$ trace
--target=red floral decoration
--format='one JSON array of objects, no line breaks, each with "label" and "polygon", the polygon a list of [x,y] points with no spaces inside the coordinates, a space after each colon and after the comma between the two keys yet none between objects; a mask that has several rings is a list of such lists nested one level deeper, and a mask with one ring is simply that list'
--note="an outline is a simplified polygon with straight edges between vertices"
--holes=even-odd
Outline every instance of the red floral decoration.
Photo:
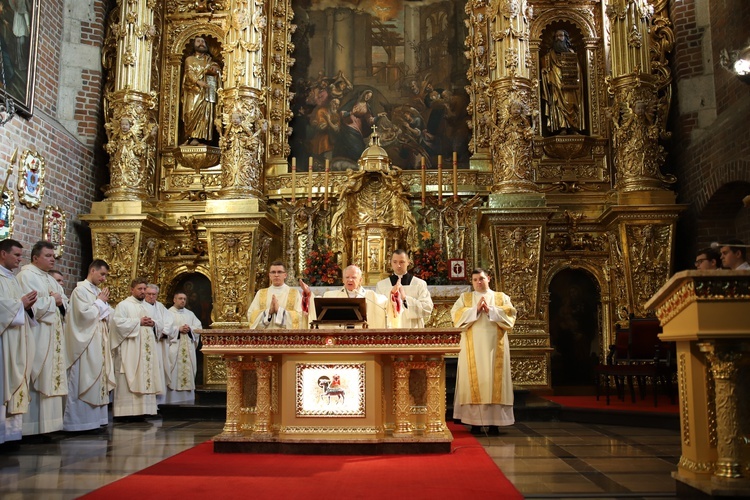
[{"label": "red floral decoration", "polygon": [[448,267],[443,258],[443,253],[440,244],[431,239],[425,239],[422,243],[422,247],[414,253],[412,257],[413,263],[412,273],[416,276],[422,279],[431,285],[441,285],[448,284],[449,280],[447,274]]},{"label": "red floral decoration", "polygon": [[305,261],[305,268],[303,272],[309,284],[313,286],[320,286],[339,285],[342,283],[341,278],[341,270],[335,259],[335,254],[326,247],[321,248],[316,246],[309,253]]}]

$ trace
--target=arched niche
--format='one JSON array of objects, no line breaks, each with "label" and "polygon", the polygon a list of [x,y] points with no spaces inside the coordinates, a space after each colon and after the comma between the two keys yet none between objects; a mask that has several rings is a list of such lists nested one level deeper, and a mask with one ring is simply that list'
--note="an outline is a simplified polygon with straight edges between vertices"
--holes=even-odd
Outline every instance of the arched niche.
[{"label": "arched niche", "polygon": [[548,314],[549,322],[550,344],[554,350],[550,357],[551,375],[551,384],[555,389],[593,386],[594,376],[594,368],[601,358],[602,316],[602,300],[601,291],[595,276],[585,269],[568,267],[558,271],[549,282],[549,305]]}]

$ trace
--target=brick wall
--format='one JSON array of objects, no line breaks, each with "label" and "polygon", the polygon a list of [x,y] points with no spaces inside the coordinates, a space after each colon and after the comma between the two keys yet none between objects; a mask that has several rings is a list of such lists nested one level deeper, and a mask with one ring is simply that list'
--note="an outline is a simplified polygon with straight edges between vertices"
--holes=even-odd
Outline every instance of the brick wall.
[{"label": "brick wall", "polygon": [[[45,158],[46,164],[44,195],[40,206],[32,209],[18,203],[17,187],[18,163],[9,181],[9,190],[15,194],[16,206],[12,237],[20,241],[25,247],[24,264],[28,263],[30,247],[42,237],[42,221],[45,207],[53,204],[68,214],[64,253],[57,266],[66,276],[66,288],[68,293],[83,276],[91,257],[90,235],[78,216],[90,211],[92,201],[102,198],[95,180],[107,166],[95,159],[101,149],[100,140],[101,73],[98,61],[103,31],[104,11],[108,8],[107,1],[73,0],[42,0],[40,4],[40,18],[34,112],[30,119],[18,116],[0,129],[0,172],[5,173],[13,150],[17,147],[20,155],[25,149],[33,148]],[[78,78],[66,81],[62,77],[65,69],[80,65],[82,51],[66,50],[66,46],[86,45],[97,61],[96,68],[81,68]],[[69,117],[60,114],[70,93],[75,96],[76,112]],[[83,22],[77,27],[76,17],[88,19],[88,26]]]},{"label": "brick wall", "polygon": [[715,240],[731,236],[750,241],[750,225],[747,221],[748,210],[742,207],[741,199],[750,192],[750,127],[746,126],[750,112],[750,87],[720,66],[719,54],[722,49],[739,49],[747,43],[750,20],[750,2],[739,0],[710,1],[706,0],[682,0],[670,2],[675,34],[675,52],[672,62],[677,101],[670,124],[674,136],[670,148],[669,167],[678,177],[678,201],[688,206],[678,225],[677,269],[691,268],[695,250]]}]

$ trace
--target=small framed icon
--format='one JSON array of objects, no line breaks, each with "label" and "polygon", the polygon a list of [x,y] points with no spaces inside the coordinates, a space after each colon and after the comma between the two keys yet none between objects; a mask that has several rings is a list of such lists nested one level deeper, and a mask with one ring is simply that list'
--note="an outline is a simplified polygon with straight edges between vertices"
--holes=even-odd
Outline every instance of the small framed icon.
[{"label": "small framed icon", "polygon": [[45,164],[45,160],[39,153],[29,150],[25,150],[21,157],[18,186],[19,202],[30,208],[35,208],[40,205],[44,191]]},{"label": "small framed icon", "polygon": [[65,213],[56,206],[47,206],[44,213],[43,224],[43,239],[52,243],[56,246],[54,254],[57,259],[63,254],[65,241],[67,222],[67,217]]},{"label": "small framed icon", "polygon": [[457,281],[462,281],[466,279],[466,263],[465,259],[449,259],[448,264],[448,270],[449,268],[448,276],[450,280]]}]

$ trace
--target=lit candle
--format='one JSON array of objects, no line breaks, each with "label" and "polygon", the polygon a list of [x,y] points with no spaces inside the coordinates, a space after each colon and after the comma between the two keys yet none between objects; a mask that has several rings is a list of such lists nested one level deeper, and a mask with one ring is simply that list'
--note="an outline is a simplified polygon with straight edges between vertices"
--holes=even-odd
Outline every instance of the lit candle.
[{"label": "lit candle", "polygon": [[313,161],[313,157],[309,157],[308,166],[308,196],[307,205],[311,207],[312,201],[312,194],[313,190],[312,183]]},{"label": "lit candle", "polygon": [[325,163],[325,171],[324,184],[325,188],[324,197],[324,208],[328,208],[329,186],[330,164],[330,160],[326,158]]},{"label": "lit candle", "polygon": [[421,158],[421,200],[422,206],[425,206],[426,196],[426,163],[425,158],[423,155]]},{"label": "lit candle", "polygon": [[453,154],[452,176],[453,188],[453,197],[454,201],[458,201],[458,191],[457,168],[457,152],[454,151]]},{"label": "lit candle", "polygon": [[292,163],[291,186],[291,191],[292,191],[291,195],[292,203],[294,203],[296,199],[296,157],[292,157]]},{"label": "lit candle", "polygon": [[442,165],[443,167],[442,160],[442,155],[438,155],[438,177],[437,182],[438,186],[438,204],[441,205],[442,203],[442,190],[443,178]]}]

